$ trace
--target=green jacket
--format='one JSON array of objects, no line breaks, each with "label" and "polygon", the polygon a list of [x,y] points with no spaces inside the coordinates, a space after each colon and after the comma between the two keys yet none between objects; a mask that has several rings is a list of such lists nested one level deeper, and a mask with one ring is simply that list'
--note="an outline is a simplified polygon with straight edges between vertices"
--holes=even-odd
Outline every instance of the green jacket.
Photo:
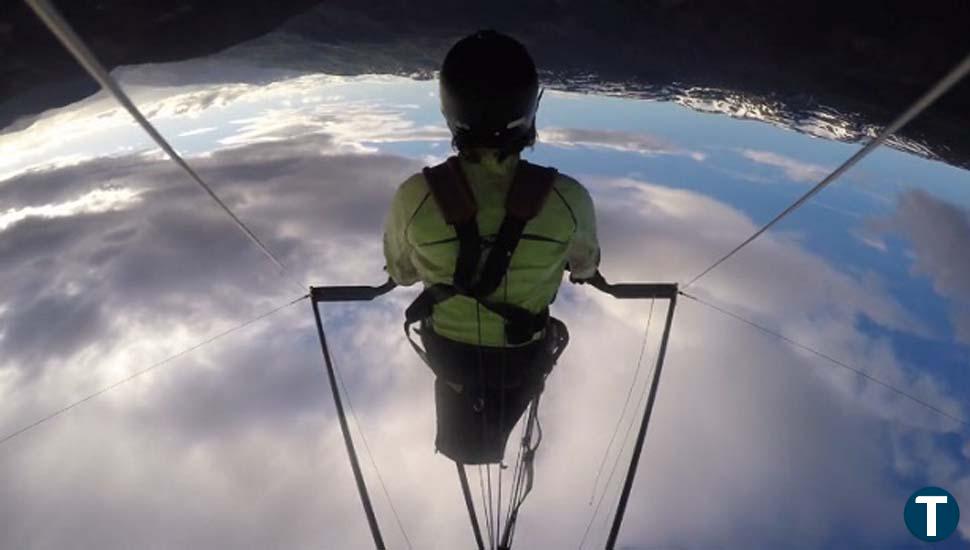
[{"label": "green jacket", "polygon": [[[593,203],[586,189],[573,178],[559,174],[541,212],[528,223],[513,256],[505,278],[489,299],[522,307],[534,313],[541,311],[555,298],[568,262],[573,278],[584,279],[595,274],[599,261],[599,248],[596,233]],[[441,283],[451,284],[459,247],[454,229],[445,222],[423,175],[418,172],[398,187],[385,225],[384,248],[387,272],[397,284],[407,286],[420,281],[426,286]],[[482,240],[495,236],[505,214],[505,197],[513,178],[518,156],[509,157],[500,162],[492,154],[484,153],[479,164],[462,160],[461,164],[478,206],[477,222]],[[430,324],[438,335],[456,341],[485,346],[504,346],[504,319],[486,309],[478,307],[474,298],[456,296],[436,305]]]}]

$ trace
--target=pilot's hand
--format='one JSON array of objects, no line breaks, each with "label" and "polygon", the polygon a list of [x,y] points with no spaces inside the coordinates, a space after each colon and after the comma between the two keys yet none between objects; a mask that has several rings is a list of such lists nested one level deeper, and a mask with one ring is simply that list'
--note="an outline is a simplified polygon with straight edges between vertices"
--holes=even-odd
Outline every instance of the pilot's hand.
[{"label": "pilot's hand", "polygon": [[591,277],[585,278],[576,278],[571,272],[569,278],[570,282],[574,284],[599,283],[605,282],[601,273],[597,270]]}]

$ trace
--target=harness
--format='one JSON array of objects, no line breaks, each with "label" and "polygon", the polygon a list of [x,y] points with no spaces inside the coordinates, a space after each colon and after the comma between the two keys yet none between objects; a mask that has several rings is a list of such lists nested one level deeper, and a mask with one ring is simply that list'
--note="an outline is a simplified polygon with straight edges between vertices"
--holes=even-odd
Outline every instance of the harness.
[{"label": "harness", "polygon": [[537,314],[515,305],[486,299],[498,288],[506,274],[512,257],[521,238],[526,224],[540,212],[554,184],[557,173],[556,169],[539,166],[520,160],[506,198],[505,214],[494,243],[477,275],[483,244],[478,228],[477,220],[478,208],[473,194],[457,158],[453,156],[443,163],[423,170],[432,195],[446,222],[454,228],[460,246],[451,285],[440,283],[427,287],[405,310],[404,330],[415,351],[424,358],[424,353],[411,337],[410,327],[413,323],[429,319],[436,305],[457,295],[474,298],[480,305],[504,318],[506,341],[512,345],[525,344],[546,327],[549,317],[548,306]]}]

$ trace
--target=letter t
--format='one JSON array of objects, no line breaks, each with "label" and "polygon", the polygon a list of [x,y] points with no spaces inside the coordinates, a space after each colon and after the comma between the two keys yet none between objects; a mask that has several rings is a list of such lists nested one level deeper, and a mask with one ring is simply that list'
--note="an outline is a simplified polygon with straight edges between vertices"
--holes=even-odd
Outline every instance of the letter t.
[{"label": "letter t", "polygon": [[936,525],[937,523],[936,504],[944,504],[948,501],[947,496],[917,496],[914,501],[918,504],[926,504],[927,506],[926,512],[927,516],[927,537],[935,537],[937,533]]}]

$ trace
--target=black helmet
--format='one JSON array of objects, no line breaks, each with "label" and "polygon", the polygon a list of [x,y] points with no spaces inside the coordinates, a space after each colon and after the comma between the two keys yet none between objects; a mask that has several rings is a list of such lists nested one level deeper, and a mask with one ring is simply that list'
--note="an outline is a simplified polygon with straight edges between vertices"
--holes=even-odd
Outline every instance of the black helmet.
[{"label": "black helmet", "polygon": [[459,151],[469,147],[486,147],[499,149],[504,153],[516,153],[535,142],[535,117],[540,95],[535,64],[523,45],[511,37],[492,30],[482,30],[458,41],[446,55],[440,74],[441,109]]}]

